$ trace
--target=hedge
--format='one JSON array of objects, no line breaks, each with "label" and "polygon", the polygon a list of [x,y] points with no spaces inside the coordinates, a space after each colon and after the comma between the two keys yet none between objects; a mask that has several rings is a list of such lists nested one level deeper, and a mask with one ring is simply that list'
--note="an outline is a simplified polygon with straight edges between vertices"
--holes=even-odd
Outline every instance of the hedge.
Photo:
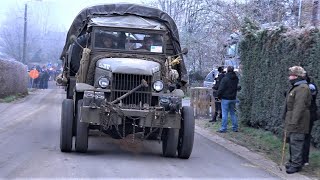
[{"label": "hedge", "polygon": [[29,91],[27,90],[28,80],[27,67],[21,63],[16,61],[0,59],[0,98],[3,98],[7,96],[19,94],[25,94]]},{"label": "hedge", "polygon": [[[240,118],[241,122],[252,127],[262,128],[280,135],[283,130],[283,122],[282,117],[284,106],[285,97],[284,93],[291,87],[288,80],[288,68],[295,65],[299,65],[303,67],[317,86],[320,87],[320,32],[318,28],[310,27],[295,29],[291,29],[283,26],[266,29],[260,29],[251,22],[247,20],[242,29],[243,38],[240,44],[242,70],[241,83],[242,89],[239,94],[240,106]],[[313,141],[316,147],[320,147],[320,122],[318,121],[314,126],[312,131]],[[317,100],[318,106],[320,101]]]}]

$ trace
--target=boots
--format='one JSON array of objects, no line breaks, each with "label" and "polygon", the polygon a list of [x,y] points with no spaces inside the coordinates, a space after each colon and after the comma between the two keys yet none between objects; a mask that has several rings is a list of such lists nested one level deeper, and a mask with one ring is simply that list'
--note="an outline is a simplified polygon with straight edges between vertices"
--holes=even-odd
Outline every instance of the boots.
[{"label": "boots", "polygon": [[213,114],[212,120],[208,121],[211,122],[216,122],[217,112],[215,112],[214,116]]}]

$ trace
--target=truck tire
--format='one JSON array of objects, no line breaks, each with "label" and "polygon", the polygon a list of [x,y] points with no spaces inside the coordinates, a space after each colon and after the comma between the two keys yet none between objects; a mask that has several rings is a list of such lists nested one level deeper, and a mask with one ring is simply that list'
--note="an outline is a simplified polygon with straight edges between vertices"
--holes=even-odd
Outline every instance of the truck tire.
[{"label": "truck tire", "polygon": [[164,136],[162,142],[162,152],[164,157],[176,157],[177,148],[178,144],[179,134],[179,129],[168,128],[163,130]]},{"label": "truck tire", "polygon": [[178,155],[178,157],[184,159],[188,159],[190,156],[192,152],[194,140],[194,135],[195,123],[194,112],[192,108],[188,106],[184,106],[183,108],[182,106],[182,114],[181,127],[179,133]]},{"label": "truck tire", "polygon": [[[78,105],[79,100],[83,99],[83,94],[85,93],[81,92],[74,92],[76,93],[75,100],[75,107],[79,106]],[[74,137],[76,136],[77,126],[77,119],[75,119],[73,125],[73,133],[72,133]],[[77,110],[79,109],[75,109],[75,112],[73,113],[77,114]]]},{"label": "truck tire", "polygon": [[83,100],[79,100],[77,106],[76,121],[77,119],[77,128],[75,142],[75,148],[76,152],[80,152],[83,153],[87,152],[88,146],[88,137],[89,125],[88,123],[80,122],[81,116],[81,112],[80,107],[82,106],[83,102]]},{"label": "truck tire", "polygon": [[64,99],[62,104],[61,117],[60,139],[60,150],[63,152],[70,152],[72,149],[72,140],[73,122],[74,119],[73,112],[74,109],[73,100],[69,99]]}]

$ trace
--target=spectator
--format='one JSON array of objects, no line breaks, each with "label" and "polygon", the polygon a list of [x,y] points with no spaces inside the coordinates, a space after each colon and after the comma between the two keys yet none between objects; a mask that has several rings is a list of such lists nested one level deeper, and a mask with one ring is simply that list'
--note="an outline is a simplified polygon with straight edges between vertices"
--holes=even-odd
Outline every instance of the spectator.
[{"label": "spectator", "polygon": [[286,164],[286,173],[291,174],[300,171],[304,164],[303,159],[303,149],[305,140],[305,136],[309,133],[310,115],[311,93],[307,82],[304,78],[306,73],[302,67],[298,66],[294,66],[289,68],[289,80],[292,86],[287,94],[286,99],[284,119],[285,121],[285,133],[288,133],[289,146],[289,150],[290,156],[289,160]]},{"label": "spectator", "polygon": [[215,78],[215,76],[213,72],[213,77],[215,80],[215,85],[213,87],[213,95],[216,100],[215,101],[215,112],[212,118],[213,119],[208,122],[216,122],[216,119],[219,113],[219,118],[222,118],[221,101],[218,100],[217,95],[217,90],[219,89],[220,83],[222,79],[225,75],[225,71],[223,71],[223,67],[218,67],[218,73],[219,71],[218,77]]},{"label": "spectator", "polygon": [[42,89],[48,89],[48,83],[50,76],[48,70],[49,69],[45,69],[42,73],[43,73],[42,76],[43,85]]},{"label": "spectator", "polygon": [[306,80],[309,86],[310,92],[311,90],[312,101],[311,99],[310,114],[310,121],[309,130],[308,134],[306,134],[304,147],[303,154],[303,159],[304,165],[309,165],[309,155],[310,149],[311,133],[314,122],[315,121],[317,120],[317,109],[316,98],[318,91],[318,90],[315,84],[313,82],[312,84],[310,78],[306,73]]},{"label": "spectator", "polygon": [[228,66],[226,75],[223,77],[220,83],[219,88],[217,93],[218,99],[221,99],[222,117],[222,124],[220,130],[217,131],[224,134],[227,130],[227,126],[228,116],[229,112],[231,117],[232,123],[232,129],[234,132],[238,132],[238,123],[237,118],[235,113],[235,109],[237,100],[236,99],[239,79],[234,71],[234,67],[232,66]]}]

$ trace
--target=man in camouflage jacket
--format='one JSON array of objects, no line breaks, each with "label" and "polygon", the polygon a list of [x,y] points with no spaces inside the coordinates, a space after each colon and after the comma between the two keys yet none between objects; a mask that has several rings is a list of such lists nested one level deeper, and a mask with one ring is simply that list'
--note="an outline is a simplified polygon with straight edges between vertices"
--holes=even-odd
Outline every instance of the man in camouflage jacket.
[{"label": "man in camouflage jacket", "polygon": [[294,66],[289,69],[289,80],[292,85],[292,87],[287,94],[286,100],[285,123],[285,132],[288,134],[289,142],[290,157],[289,161],[286,165],[286,173],[291,174],[300,171],[304,163],[303,160],[303,150],[305,135],[309,133],[310,114],[311,94],[308,84],[304,77],[306,73],[304,69],[299,66]]}]

